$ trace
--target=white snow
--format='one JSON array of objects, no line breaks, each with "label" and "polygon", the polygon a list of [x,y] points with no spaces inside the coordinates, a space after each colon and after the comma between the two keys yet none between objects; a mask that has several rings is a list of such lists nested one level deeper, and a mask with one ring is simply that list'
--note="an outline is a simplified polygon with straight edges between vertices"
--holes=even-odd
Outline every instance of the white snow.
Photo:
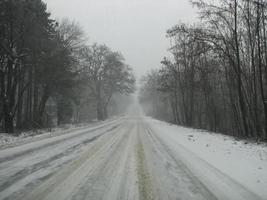
[{"label": "white snow", "polygon": [[10,134],[4,133],[0,133],[0,149],[9,148],[7,147],[15,146],[35,140],[42,139],[47,137],[51,137],[51,135],[55,135],[62,134],[73,131],[77,129],[84,128],[90,125],[86,124],[81,124],[77,125],[73,124],[68,124],[66,125],[49,129],[41,129],[26,131],[22,132],[17,136]]},{"label": "white snow", "polygon": [[23,144],[18,138],[12,145],[18,145],[11,148],[5,148],[0,151],[0,186],[1,190],[0,195],[0,199],[10,198],[11,199],[20,199],[20,195],[26,195],[20,191],[30,190],[34,187],[46,177],[51,175],[60,169],[64,165],[76,159],[86,149],[91,147],[91,143],[90,141],[105,133],[108,133],[113,127],[117,127],[120,118],[112,119],[104,122],[100,122],[93,125],[90,125],[77,128],[72,128],[65,131],[59,131],[52,134],[48,133],[32,137],[27,137]]},{"label": "white snow", "polygon": [[[232,137],[173,125],[144,116],[139,112],[137,108],[133,108],[127,115],[83,127],[64,130],[32,136],[19,137],[4,147],[0,152],[0,199],[25,199],[29,200],[28,195],[33,199],[75,199],[83,198],[92,199],[131,199],[140,199],[140,188],[144,190],[143,196],[151,195],[157,199],[189,199],[248,200],[267,199],[267,146],[263,144],[259,145],[242,141],[238,141]],[[2,134],[2,138],[10,137]]]},{"label": "white snow", "polygon": [[[208,187],[217,190],[219,185],[221,186],[221,190],[214,193],[220,194],[220,192],[225,196],[225,193],[230,192],[232,185],[222,185],[229,182],[227,180],[219,184],[217,178],[218,179],[230,179],[235,181],[237,185],[240,184],[241,188],[240,190],[244,189],[248,189],[264,199],[267,199],[267,148],[266,144],[261,144],[259,145],[242,141],[237,141],[235,138],[215,133],[211,133],[200,130],[192,129],[168,124],[164,122],[149,118],[145,118],[152,130],[168,145],[168,147],[177,153],[183,161],[204,183],[208,184]],[[236,199],[233,193],[230,193],[229,198],[237,200]],[[216,188],[212,187],[216,184]],[[215,174],[218,177],[214,177]]]},{"label": "white snow", "polygon": [[92,122],[90,123],[71,124],[67,124],[61,125],[57,127],[52,128],[40,129],[25,131],[21,133],[17,136],[10,134],[4,133],[0,133],[0,150],[3,149],[13,147],[40,140],[48,138],[75,132],[76,131],[107,123],[107,122],[115,120],[116,118],[120,118],[122,116],[114,116],[109,119],[110,120],[102,121],[92,120]]}]

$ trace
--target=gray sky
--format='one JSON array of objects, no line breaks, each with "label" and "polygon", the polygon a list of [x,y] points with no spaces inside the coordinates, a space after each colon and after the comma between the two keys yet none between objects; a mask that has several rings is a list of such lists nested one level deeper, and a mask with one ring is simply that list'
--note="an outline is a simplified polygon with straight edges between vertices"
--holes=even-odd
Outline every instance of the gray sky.
[{"label": "gray sky", "polygon": [[48,10],[52,13],[52,17],[58,19],[65,17],[72,19],[80,23],[89,38],[90,43],[96,42],[105,44],[115,51],[120,51],[124,56],[127,62],[134,70],[138,78],[149,70],[153,68],[158,68],[163,57],[168,55],[167,50],[169,46],[169,41],[165,38],[166,30],[179,22],[191,22],[195,21],[196,11],[190,4],[188,0],[44,0],[48,6]]}]

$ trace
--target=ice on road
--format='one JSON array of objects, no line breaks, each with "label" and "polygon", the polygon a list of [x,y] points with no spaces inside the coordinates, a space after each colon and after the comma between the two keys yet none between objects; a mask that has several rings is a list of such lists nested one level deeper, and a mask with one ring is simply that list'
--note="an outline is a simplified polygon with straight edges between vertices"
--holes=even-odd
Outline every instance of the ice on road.
[{"label": "ice on road", "polygon": [[[168,200],[191,200],[228,199],[238,200],[245,199],[250,200],[267,199],[267,192],[261,188],[266,188],[267,172],[266,157],[265,150],[259,162],[255,161],[258,168],[254,172],[238,169],[237,161],[220,154],[215,154],[215,149],[223,153],[222,146],[216,147],[210,152],[205,152],[209,145],[221,141],[220,137],[208,136],[201,140],[200,133],[193,130],[174,126],[143,116],[139,110],[138,106],[134,106],[127,114],[100,124],[53,137],[49,137],[0,151],[0,199],[51,200],[80,200],[84,199],[93,200],[103,199],[110,200],[124,199],[141,200],[151,199]],[[241,157],[241,163],[245,163],[246,157]],[[248,170],[253,170],[252,164],[248,166]],[[206,141],[207,138],[213,138],[214,141]],[[222,156],[212,159],[212,155]],[[225,164],[227,160],[234,163]],[[238,172],[235,176],[232,172]],[[242,179],[242,174],[246,178]],[[260,173],[261,177],[257,178]]]}]

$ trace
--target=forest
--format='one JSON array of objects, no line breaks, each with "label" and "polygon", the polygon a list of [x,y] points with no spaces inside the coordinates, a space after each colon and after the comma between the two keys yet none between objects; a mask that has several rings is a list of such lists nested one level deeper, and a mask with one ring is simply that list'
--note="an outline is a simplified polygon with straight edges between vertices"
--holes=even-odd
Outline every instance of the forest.
[{"label": "forest", "polygon": [[87,121],[91,119],[105,120],[111,112],[120,112],[110,109],[109,105],[113,104],[112,108],[116,107],[116,101],[120,100],[120,104],[125,104],[128,100],[126,95],[135,92],[135,78],[131,67],[126,64],[122,54],[120,52],[114,51],[105,45],[95,43],[89,45],[88,38],[79,24],[74,21],[68,19],[64,19],[57,21],[51,18],[51,14],[47,10],[47,5],[41,0],[0,0],[0,130],[12,134],[20,130],[39,128],[67,123],[77,123]]},{"label": "forest", "polygon": [[198,10],[198,22],[194,24],[179,23],[167,30],[167,37],[170,41],[169,51],[172,57],[163,57],[160,70],[153,70],[142,78],[141,89],[139,99],[146,113],[152,116],[175,124],[217,132],[241,138],[250,138],[258,140],[267,140],[267,134],[267,24],[267,2],[263,0],[219,0],[209,4],[209,1],[193,0],[191,5]]}]

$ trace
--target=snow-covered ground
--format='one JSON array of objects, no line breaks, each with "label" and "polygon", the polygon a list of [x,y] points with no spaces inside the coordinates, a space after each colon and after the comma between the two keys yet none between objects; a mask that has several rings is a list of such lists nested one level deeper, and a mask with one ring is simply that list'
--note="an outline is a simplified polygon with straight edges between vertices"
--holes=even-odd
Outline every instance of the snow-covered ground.
[{"label": "snow-covered ground", "polygon": [[126,116],[122,116],[101,123],[97,123],[89,126],[60,131],[55,134],[46,133],[42,136],[29,137],[22,142],[14,142],[11,147],[0,150],[0,199],[53,200],[105,199],[107,200],[128,199],[136,200],[141,199],[161,199],[202,200],[214,199],[225,200],[248,200],[267,199],[267,149],[266,145],[247,144],[230,137],[176,126],[146,117],[140,113],[137,105],[130,110]]},{"label": "snow-covered ground", "polygon": [[[267,148],[266,144],[259,144],[249,143],[245,141],[238,141],[232,137],[214,133],[171,125],[167,123],[149,118],[146,119],[154,133],[156,133],[173,151],[177,152],[179,156],[195,175],[204,183],[215,191],[219,189],[217,193],[222,193],[222,195],[229,194],[228,200],[232,195],[233,199],[238,199],[237,197],[233,196],[232,189],[237,189],[230,184],[227,186],[228,180],[224,183],[219,183],[222,178],[229,179],[236,182],[237,185],[241,185],[244,190],[248,189],[259,195],[264,199],[267,199]],[[216,175],[215,171],[217,171],[221,174]],[[218,184],[222,186],[218,188]],[[244,197],[239,198],[243,199]]]},{"label": "snow-covered ground", "polygon": [[0,133],[0,149],[3,149],[8,147],[20,145],[20,144],[31,141],[35,139],[36,140],[43,138],[50,137],[51,135],[66,134],[64,133],[73,131],[78,128],[83,128],[89,125],[85,124],[82,125],[82,124],[78,126],[76,125],[69,124],[64,126],[48,129],[50,128],[44,129],[39,129],[21,132],[18,136],[12,135],[13,134]]},{"label": "snow-covered ground", "polygon": [[49,133],[31,138],[27,142],[22,144],[20,142],[12,144],[20,144],[11,148],[7,148],[0,151],[0,199],[21,199],[26,194],[43,181],[57,172],[61,170],[62,167],[67,165],[76,159],[85,149],[90,148],[93,142],[103,135],[111,133],[113,129],[115,130],[120,124],[120,117],[119,119],[106,121],[105,123],[98,123],[93,126],[72,130],[71,132],[60,132],[56,135],[49,135]]},{"label": "snow-covered ground", "polygon": [[[51,128],[39,129],[27,131],[22,132],[17,136],[11,134],[3,133],[0,132],[0,150],[3,149],[13,147],[27,143],[47,138],[52,137],[58,136],[64,134],[71,133],[75,131],[80,130],[94,126],[103,123],[96,120],[93,120],[93,121],[89,123],[71,124],[67,124],[56,127]],[[114,116],[108,120],[108,121],[112,121],[119,116]],[[105,124],[107,121],[104,122]]]}]

